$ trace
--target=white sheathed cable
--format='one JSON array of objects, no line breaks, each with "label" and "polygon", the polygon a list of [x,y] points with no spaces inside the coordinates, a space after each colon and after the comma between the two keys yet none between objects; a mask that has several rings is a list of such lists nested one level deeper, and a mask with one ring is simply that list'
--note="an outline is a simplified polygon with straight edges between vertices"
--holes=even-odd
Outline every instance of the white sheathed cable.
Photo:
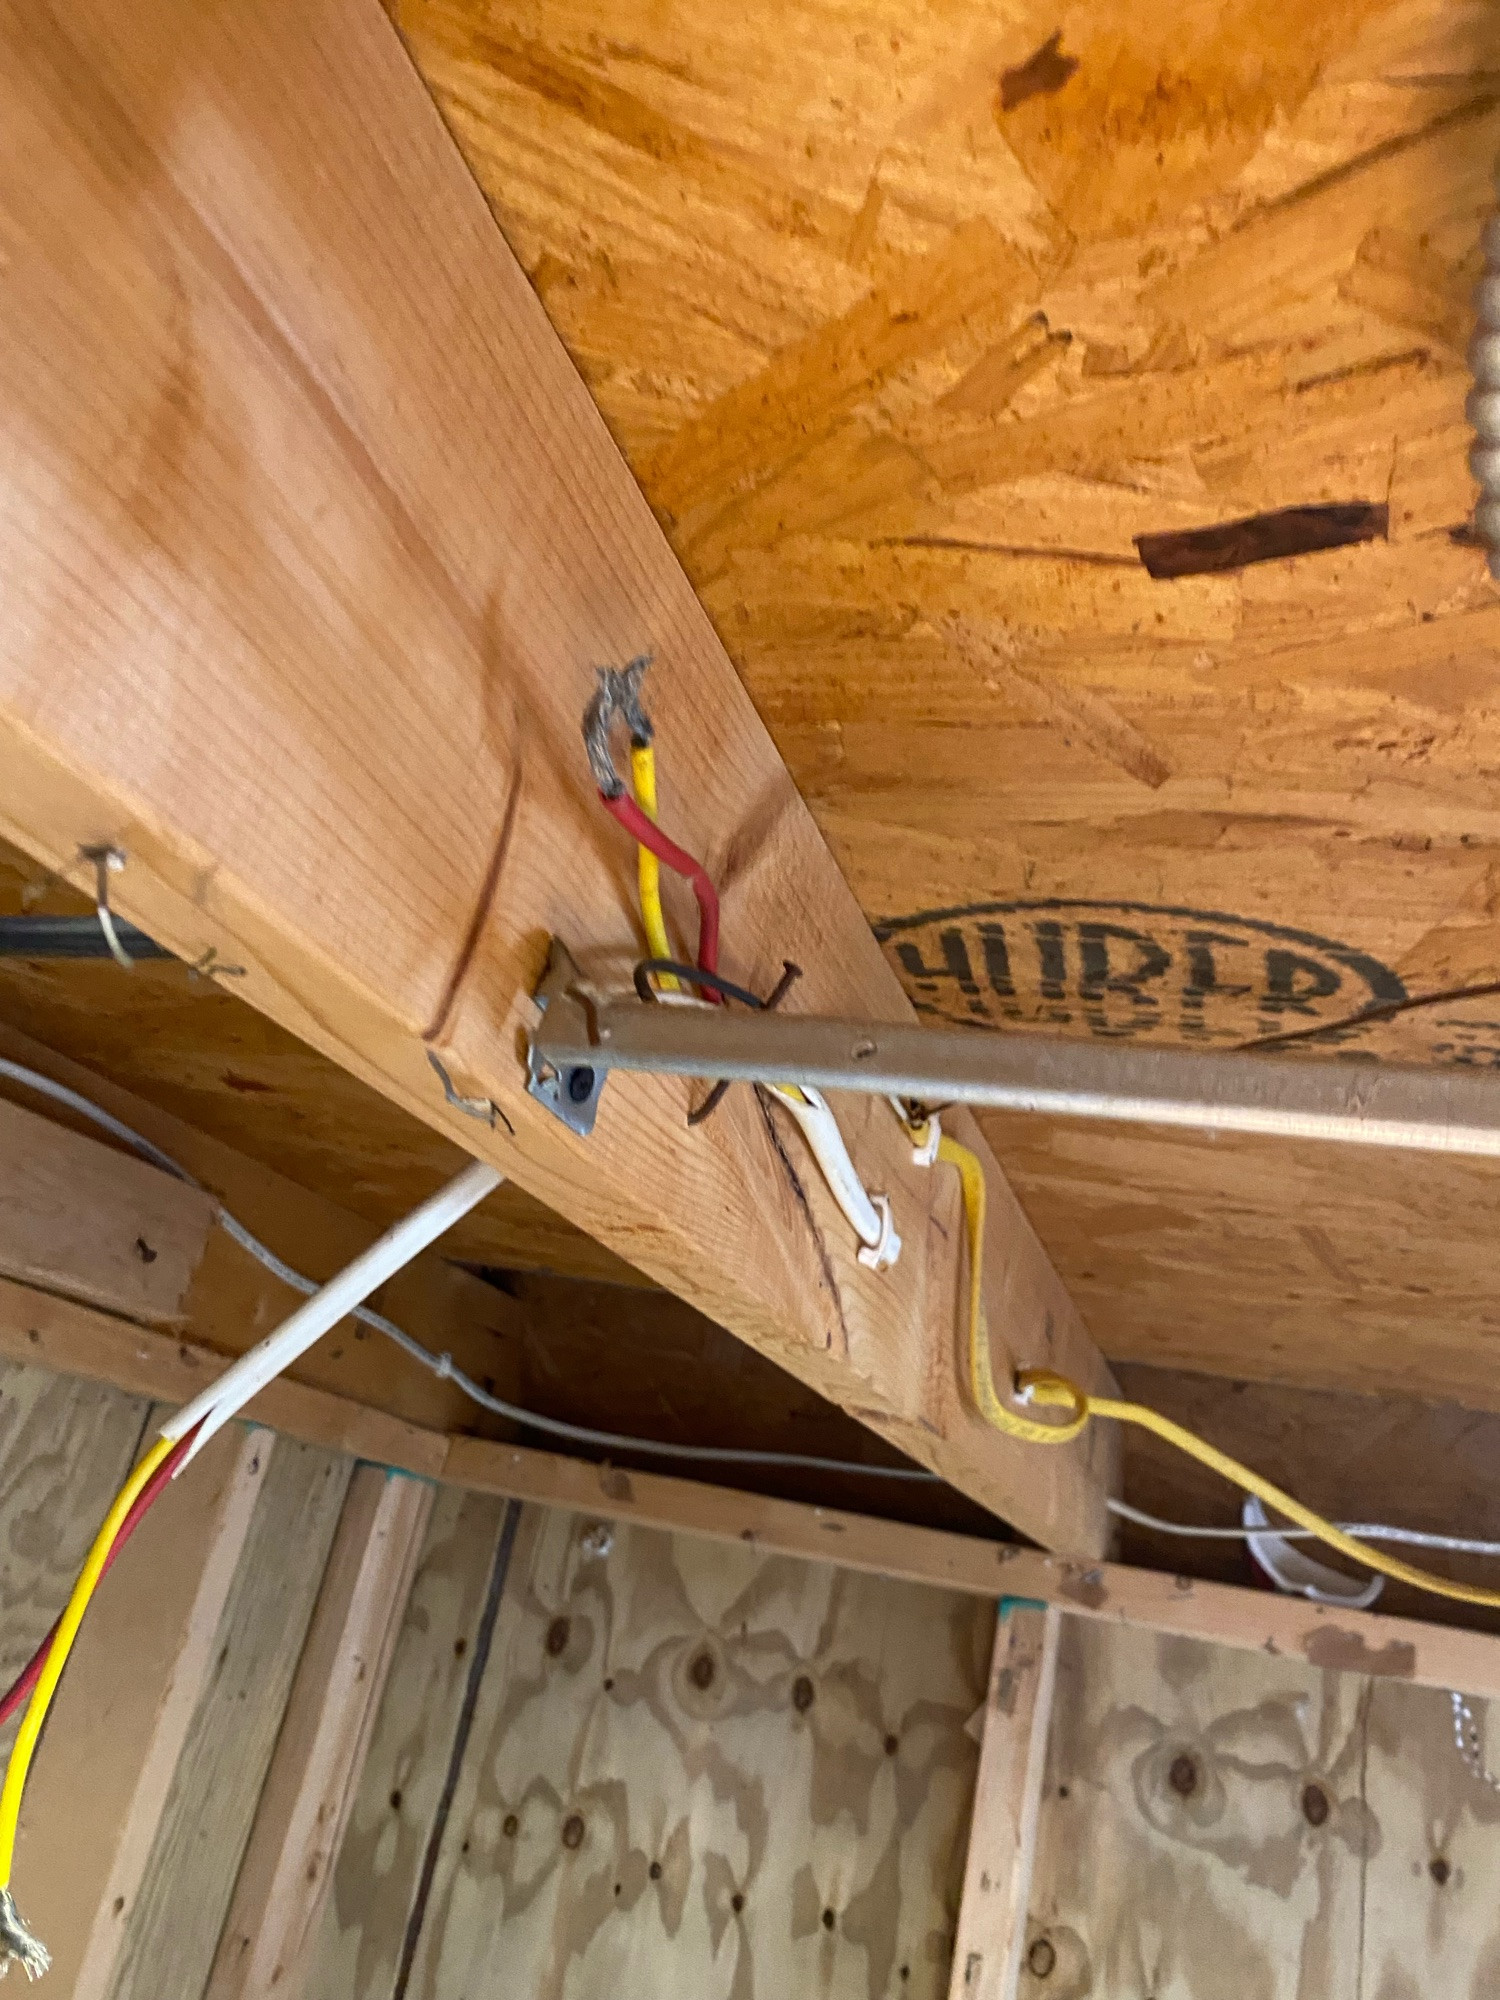
[{"label": "white sheathed cable", "polygon": [[181,1465],[187,1464],[209,1437],[322,1336],[498,1186],[505,1176],[486,1162],[474,1161],[434,1196],[385,1233],[164,1425],[160,1435],[175,1441],[202,1425]]},{"label": "white sheathed cable", "polygon": [[[1195,1539],[1217,1539],[1251,1543],[1271,1537],[1286,1542],[1322,1539],[1307,1529],[1243,1526],[1210,1526],[1173,1522],[1111,1497],[1106,1502],[1109,1511],[1121,1518],[1156,1532]],[[1456,1536],[1373,1523],[1338,1522],[1342,1532],[1358,1540],[1411,1546],[1456,1553],[1500,1558],[1500,1541]]]},{"label": "white sheathed cable", "polygon": [[1247,1544],[1253,1561],[1280,1591],[1302,1595],[1313,1602],[1354,1609],[1367,1609],[1380,1597],[1386,1578],[1382,1573],[1355,1580],[1310,1556],[1277,1532],[1265,1533],[1272,1525],[1258,1496],[1246,1494],[1242,1507],[1242,1521],[1256,1536]]},{"label": "white sheathed cable", "polygon": [[878,1269],[896,1262],[902,1246],[892,1227],[888,1200],[869,1196],[854,1167],[833,1113],[822,1093],[806,1085],[774,1085],[773,1091],[797,1122],[838,1205]]},{"label": "white sheathed cable", "polygon": [[86,1097],[40,1072],[5,1058],[0,1058],[0,1077],[5,1077],[68,1108],[128,1145],[140,1156],[177,1179],[193,1186],[201,1185],[181,1165],[143,1136]]},{"label": "white sheathed cable", "polygon": [[[478,1405],[520,1425],[566,1441],[612,1451],[623,1450],[678,1460],[726,1464],[765,1464],[905,1481],[935,1482],[939,1476],[925,1469],[843,1460],[812,1454],[673,1443],[610,1432],[566,1422],[509,1402],[484,1389],[448,1356],[435,1354],[383,1315],[359,1304],[351,1316],[393,1341],[416,1363],[455,1386]],[[61,1103],[128,1144],[144,1158],[183,1183],[200,1188],[202,1184],[179,1163],[146,1138],[84,1096],[26,1066],[0,1058],[0,1075]],[[320,1287],[282,1259],[221,1204],[216,1209],[218,1223],[235,1242],[279,1280],[310,1299]]]}]

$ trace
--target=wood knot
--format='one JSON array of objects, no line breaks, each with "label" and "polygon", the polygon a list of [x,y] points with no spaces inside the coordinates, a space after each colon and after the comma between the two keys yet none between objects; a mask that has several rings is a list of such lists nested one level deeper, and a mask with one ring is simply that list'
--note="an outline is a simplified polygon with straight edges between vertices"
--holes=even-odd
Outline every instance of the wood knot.
[{"label": "wood knot", "polygon": [[570,1634],[570,1621],[565,1617],[560,1616],[550,1621],[545,1640],[545,1648],[548,1656],[559,1657],[566,1649]]},{"label": "wood knot", "polygon": [[689,1666],[688,1673],[692,1684],[701,1691],[705,1691],[712,1686],[716,1671],[714,1659],[710,1652],[703,1650],[694,1657]]},{"label": "wood knot", "polygon": [[585,1823],[581,1814],[574,1812],[564,1820],[561,1830],[561,1840],[565,1848],[571,1851],[579,1848],[583,1842],[585,1831]]},{"label": "wood knot", "polygon": [[793,1683],[792,1694],[793,1705],[798,1712],[805,1713],[814,1704],[815,1692],[811,1679],[805,1675],[799,1675]]},{"label": "wood knot", "polygon": [[1180,1797],[1186,1799],[1192,1796],[1197,1789],[1199,1780],[1198,1766],[1195,1758],[1189,1753],[1183,1751],[1174,1758],[1169,1768],[1168,1779],[1172,1790]]},{"label": "wood knot", "polygon": [[1320,1784],[1310,1783],[1304,1787],[1301,1797],[1301,1806],[1304,1817],[1311,1826],[1319,1827],[1327,1821],[1330,1811],[1330,1804],[1327,1794]]},{"label": "wood knot", "polygon": [[1055,1969],[1057,1956],[1055,1947],[1048,1936],[1042,1935],[1033,1940],[1027,1952],[1027,1969],[1037,1979],[1047,1979]]}]

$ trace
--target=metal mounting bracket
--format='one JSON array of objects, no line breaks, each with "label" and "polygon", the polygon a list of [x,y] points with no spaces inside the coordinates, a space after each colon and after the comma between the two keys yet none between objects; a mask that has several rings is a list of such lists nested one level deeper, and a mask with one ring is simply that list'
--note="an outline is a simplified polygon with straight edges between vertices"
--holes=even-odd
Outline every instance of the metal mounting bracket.
[{"label": "metal mounting bracket", "polygon": [[[606,1068],[588,1061],[555,1064],[539,1048],[541,1029],[527,1040],[527,1092],[581,1138],[591,1137],[607,1074]],[[533,997],[544,1018],[543,1028],[554,1030],[562,1039],[586,1046],[594,1037],[591,1005],[582,993],[580,972],[565,945],[554,936],[543,978]]]}]

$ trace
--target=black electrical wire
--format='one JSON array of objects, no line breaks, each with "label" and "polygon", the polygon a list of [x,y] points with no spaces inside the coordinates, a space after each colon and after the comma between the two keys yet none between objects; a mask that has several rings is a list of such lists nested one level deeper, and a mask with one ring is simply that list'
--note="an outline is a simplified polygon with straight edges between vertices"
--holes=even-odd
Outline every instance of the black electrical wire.
[{"label": "black electrical wire", "polygon": [[[96,916],[21,916],[0,917],[0,957],[75,961],[108,958],[114,956]],[[168,959],[173,955],[135,926],[116,916],[113,923],[121,945],[133,960]]]},{"label": "black electrical wire", "polygon": [[649,983],[652,975],[673,975],[682,982],[736,1001],[750,1009],[761,1010],[767,1004],[751,991],[704,969],[666,958],[648,958],[634,968],[634,982],[637,993],[643,1001],[654,1002],[659,997]]}]

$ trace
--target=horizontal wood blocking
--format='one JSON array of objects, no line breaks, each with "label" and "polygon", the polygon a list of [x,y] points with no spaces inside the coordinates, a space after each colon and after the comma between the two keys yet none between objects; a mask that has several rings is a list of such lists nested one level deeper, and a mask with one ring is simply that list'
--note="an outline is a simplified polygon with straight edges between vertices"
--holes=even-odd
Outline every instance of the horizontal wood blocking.
[{"label": "horizontal wood blocking", "polygon": [[[282,1378],[249,1407],[252,1418],[294,1438],[485,1494],[534,1501],[606,1519],[636,1521],[981,1595],[1034,1597],[1073,1614],[1306,1658],[1312,1665],[1500,1695],[1500,1642],[1486,1634],[1372,1613],[1340,1610],[1263,1592],[1114,1564],[1064,1558],[1023,1547],[744,1493],[665,1475],[631,1472],[512,1444],[434,1432]],[[0,1280],[0,1357],[19,1357],[177,1403],[198,1390],[218,1359],[191,1344],[142,1327],[121,1340],[119,1326],[87,1308]]]}]

